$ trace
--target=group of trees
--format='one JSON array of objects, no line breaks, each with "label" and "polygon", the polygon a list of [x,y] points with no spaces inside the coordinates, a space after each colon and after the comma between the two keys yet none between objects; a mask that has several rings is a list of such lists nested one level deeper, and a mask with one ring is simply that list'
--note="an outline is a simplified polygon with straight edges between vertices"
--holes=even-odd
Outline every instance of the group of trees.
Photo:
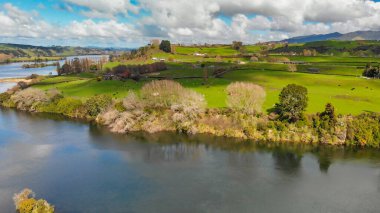
[{"label": "group of trees", "polygon": [[375,66],[372,66],[372,64],[367,64],[363,73],[363,77],[364,76],[371,78],[380,78],[380,67],[379,65]]},{"label": "group of trees", "polygon": [[62,68],[58,62],[57,67],[58,76],[59,75],[64,75],[69,74],[86,72],[93,71],[98,71],[103,69],[103,65],[107,62],[107,58],[104,57],[97,60],[92,60],[88,58],[75,58],[71,60],[66,60],[62,66]]},{"label": "group of trees", "polygon": [[138,65],[119,65],[115,67],[112,69],[112,73],[120,78],[131,78],[133,79],[138,80],[141,74],[144,74],[158,72],[162,71],[167,70],[167,65],[163,62],[155,62],[157,63]]},{"label": "group of trees", "polygon": [[[231,108],[244,113],[249,114],[257,114],[261,112],[263,103],[264,103],[266,95],[265,90],[260,86],[250,83],[238,82],[230,84],[227,88],[227,105]],[[283,88],[279,96],[279,101],[271,111],[277,114],[279,120],[288,122],[293,123],[303,119],[304,117],[304,113],[307,107],[308,103],[308,93],[306,88],[302,86],[294,84],[290,84]],[[335,110],[329,110],[326,114],[328,117],[331,113],[330,112]]]}]

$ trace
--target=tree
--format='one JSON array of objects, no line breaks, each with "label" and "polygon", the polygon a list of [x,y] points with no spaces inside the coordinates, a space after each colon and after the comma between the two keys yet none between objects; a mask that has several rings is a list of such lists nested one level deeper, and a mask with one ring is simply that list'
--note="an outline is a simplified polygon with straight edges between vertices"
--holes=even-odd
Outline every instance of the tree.
[{"label": "tree", "polygon": [[203,78],[204,82],[203,82],[206,86],[208,83],[208,78],[209,78],[208,74],[208,70],[205,64],[203,63],[202,62],[201,67],[203,70]]},{"label": "tree", "polygon": [[374,67],[370,64],[367,64],[365,69],[363,73],[363,77],[364,76],[371,78],[380,78],[380,68],[378,67]]},{"label": "tree", "polygon": [[335,110],[334,106],[330,103],[327,103],[325,107],[325,111],[323,112],[319,115],[321,122],[321,126],[322,128],[327,130],[330,129],[336,125],[337,121],[336,114],[335,115]]},{"label": "tree", "polygon": [[56,65],[56,70],[58,74],[59,75],[60,75],[60,71],[61,67],[59,62],[57,62]]},{"label": "tree", "polygon": [[232,46],[232,48],[239,51],[243,46],[243,43],[240,41],[233,41]]},{"label": "tree", "polygon": [[276,110],[279,115],[281,120],[286,120],[290,122],[295,122],[303,118],[303,114],[307,106],[308,99],[307,92],[308,94],[307,88],[294,84],[290,84],[283,88],[282,90],[279,97],[279,103],[276,104]]},{"label": "tree", "polygon": [[160,45],[159,48],[161,50],[165,52],[170,53],[171,51],[171,45],[170,41],[166,40],[162,40]]},{"label": "tree", "polygon": [[58,75],[67,74],[71,73],[72,70],[71,65],[70,65],[67,63],[65,63],[59,70]]}]

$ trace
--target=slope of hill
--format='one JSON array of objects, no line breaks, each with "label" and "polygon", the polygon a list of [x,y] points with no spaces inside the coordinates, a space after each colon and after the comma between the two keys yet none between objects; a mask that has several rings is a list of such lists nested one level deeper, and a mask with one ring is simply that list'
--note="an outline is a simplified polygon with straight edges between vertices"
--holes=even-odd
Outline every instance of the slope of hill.
[{"label": "slope of hill", "polygon": [[343,34],[337,32],[335,33],[326,34],[312,35],[303,36],[295,37],[288,39],[282,41],[282,42],[295,43],[302,43],[318,41],[335,40],[349,41],[358,40],[380,40],[380,31],[358,31],[354,32]]},{"label": "slope of hill", "polygon": [[345,34],[344,34],[337,39],[339,40],[346,40],[344,41],[353,40],[380,40],[380,31],[355,31],[357,32],[353,32]]},{"label": "slope of hill", "polygon": [[79,47],[57,46],[52,46],[48,47],[17,44],[0,43],[0,54],[9,56],[10,57],[40,57],[63,56],[82,55],[86,55],[95,54],[93,55],[102,54],[107,54],[114,53],[119,51],[123,51],[123,50],[108,48],[84,47]]},{"label": "slope of hill", "polygon": [[316,34],[307,36],[303,36],[295,37],[289,39],[283,40],[284,42],[293,43],[302,43],[318,41],[323,41],[328,40],[337,39],[343,35],[337,32],[329,34]]},{"label": "slope of hill", "polygon": [[318,52],[318,54],[328,55],[343,56],[380,56],[380,41],[362,41],[364,40],[356,41],[351,41],[329,40],[324,41],[320,41],[305,43],[301,45],[292,46],[290,45],[285,45],[281,47],[270,50],[270,53],[277,53],[275,54],[282,53],[294,53],[302,55],[305,50],[314,50]]}]

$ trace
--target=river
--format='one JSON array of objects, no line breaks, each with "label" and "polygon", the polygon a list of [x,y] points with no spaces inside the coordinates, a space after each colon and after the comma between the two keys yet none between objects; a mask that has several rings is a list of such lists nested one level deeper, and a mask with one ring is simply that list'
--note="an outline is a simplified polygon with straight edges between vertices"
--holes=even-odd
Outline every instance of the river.
[{"label": "river", "polygon": [[[30,74],[47,75],[55,75],[57,74],[56,70],[56,66],[51,66],[40,68],[33,68],[25,69],[21,67],[25,64],[30,64],[34,62],[17,62],[19,63],[0,64],[0,79],[9,78],[22,78],[32,75]],[[74,58],[89,58],[93,60],[97,60],[101,58],[102,57],[109,57],[106,55],[84,55],[82,56],[73,56],[67,57],[68,60],[72,60]],[[0,83],[0,93],[5,91],[15,85],[17,84],[15,83]],[[62,61],[59,61],[61,65],[64,63],[64,60],[60,60]],[[46,63],[53,63],[57,61],[55,61],[50,61]]]},{"label": "river", "polygon": [[1,109],[0,115],[0,212],[14,212],[12,198],[13,194],[26,187],[33,189],[37,196],[44,198],[56,206],[56,210],[61,213],[90,212],[160,212],[164,213],[177,212],[218,212],[286,212],[290,213],[305,212],[380,212],[380,151],[370,149],[346,149],[338,147],[286,145],[263,144],[250,142],[238,142],[233,140],[202,135],[190,136],[169,133],[151,134],[116,135],[96,126],[78,121],[71,121],[55,116],[42,114],[38,115]]}]

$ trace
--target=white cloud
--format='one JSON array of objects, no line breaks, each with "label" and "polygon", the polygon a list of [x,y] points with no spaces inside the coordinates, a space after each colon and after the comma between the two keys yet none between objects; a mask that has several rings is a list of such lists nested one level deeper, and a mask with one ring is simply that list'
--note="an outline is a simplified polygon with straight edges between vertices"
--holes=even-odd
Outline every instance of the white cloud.
[{"label": "white cloud", "polygon": [[16,7],[8,3],[4,5],[4,12],[0,12],[0,26],[2,26],[2,30],[0,32],[0,37],[7,38],[13,37],[18,38],[44,39],[59,40],[64,40],[68,39],[85,41],[86,42],[91,41],[95,43],[98,41],[111,43],[110,42],[130,41],[134,39],[138,40],[139,32],[132,26],[124,23],[120,23],[114,20],[96,22],[90,19],[82,21],[73,21],[69,24],[65,26],[57,26],[53,25],[48,22],[41,20],[38,14],[25,12]]},{"label": "white cloud", "polygon": [[[380,3],[367,0],[280,0],[273,1],[263,0],[208,0],[210,1],[198,0],[189,1],[181,0],[175,1],[165,0],[157,1],[141,0],[141,7],[147,10],[151,11],[152,16],[144,19],[142,25],[146,24],[155,25],[165,30],[172,39],[186,40],[186,35],[191,41],[196,40],[201,41],[213,38],[219,41],[223,37],[226,43],[236,39],[251,42],[260,40],[266,35],[268,41],[272,38],[281,38],[299,35],[328,33],[338,31],[346,32],[359,29],[374,30],[380,29],[379,19],[380,9]],[[220,14],[231,18],[231,24],[221,23]],[[264,35],[251,34],[254,30],[265,31]],[[187,29],[186,32],[194,32],[189,34],[179,32],[179,29]],[[248,19],[252,14],[254,18]]]},{"label": "white cloud", "polygon": [[[118,42],[128,41],[143,44],[152,37],[168,38],[175,42],[214,43],[228,43],[234,40],[240,40],[251,43],[259,41],[283,39],[287,37],[310,34],[317,34],[335,32],[349,32],[359,30],[380,30],[380,3],[368,0],[246,0],[139,0],[137,6],[129,0],[64,0],[63,6],[69,11],[75,13],[79,11],[87,20],[74,20],[64,26],[54,27],[49,22],[44,20],[35,13],[22,11],[8,2],[0,12],[0,23],[3,29],[0,33],[0,37],[22,37],[79,40],[83,42],[90,41]],[[102,18],[102,21],[97,21],[93,18]],[[131,13],[137,14],[131,18]]]},{"label": "white cloud", "polygon": [[93,18],[114,18],[114,16],[118,14],[127,15],[131,12],[136,14],[139,10],[138,6],[132,4],[130,0],[111,0],[113,1],[105,0],[90,0],[92,1],[86,0],[65,0],[66,2],[84,7],[88,9],[89,10],[83,10],[82,13],[88,17]]}]

